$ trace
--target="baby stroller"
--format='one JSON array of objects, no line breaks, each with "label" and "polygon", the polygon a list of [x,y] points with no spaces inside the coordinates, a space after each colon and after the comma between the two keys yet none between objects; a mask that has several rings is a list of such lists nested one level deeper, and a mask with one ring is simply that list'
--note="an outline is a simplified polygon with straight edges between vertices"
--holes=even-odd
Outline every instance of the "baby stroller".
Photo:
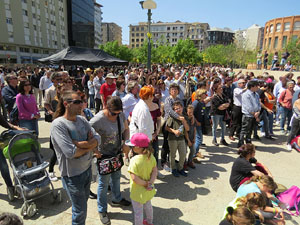
[{"label": "baby stroller", "polygon": [[[13,177],[15,190],[15,194],[18,198],[22,198],[24,202],[21,208],[21,215],[23,216],[32,217],[37,211],[36,205],[33,201],[36,199],[51,193],[53,202],[57,201],[61,202],[61,191],[55,191],[46,169],[50,163],[43,161],[40,151],[40,145],[33,131],[20,131],[8,130],[10,131],[5,131],[1,134],[2,144],[9,140],[8,145],[3,150],[4,156],[9,159],[9,162],[13,172]],[[9,196],[11,201],[14,199],[14,196]]]}]

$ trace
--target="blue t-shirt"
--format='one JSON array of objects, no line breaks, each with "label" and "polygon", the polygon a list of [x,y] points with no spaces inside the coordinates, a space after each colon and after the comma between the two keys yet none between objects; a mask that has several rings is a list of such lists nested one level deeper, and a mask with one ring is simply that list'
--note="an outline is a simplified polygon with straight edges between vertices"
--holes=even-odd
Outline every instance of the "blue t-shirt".
[{"label": "blue t-shirt", "polygon": [[238,188],[236,197],[238,198],[241,197],[245,197],[247,194],[252,193],[261,193],[261,191],[257,185],[255,184],[257,183],[252,182],[248,184],[243,184]]}]

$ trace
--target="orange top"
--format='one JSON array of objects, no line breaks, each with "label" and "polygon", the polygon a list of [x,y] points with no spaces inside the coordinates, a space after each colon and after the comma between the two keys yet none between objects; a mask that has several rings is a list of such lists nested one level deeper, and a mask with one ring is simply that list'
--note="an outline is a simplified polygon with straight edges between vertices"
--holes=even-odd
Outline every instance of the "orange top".
[{"label": "orange top", "polygon": [[192,103],[193,102],[195,101],[196,93],[197,92],[193,92],[191,96]]},{"label": "orange top", "polygon": [[[268,109],[273,110],[274,104],[266,101],[264,104]],[[268,100],[273,100],[276,98],[274,96],[266,92],[265,92],[268,98]]]}]

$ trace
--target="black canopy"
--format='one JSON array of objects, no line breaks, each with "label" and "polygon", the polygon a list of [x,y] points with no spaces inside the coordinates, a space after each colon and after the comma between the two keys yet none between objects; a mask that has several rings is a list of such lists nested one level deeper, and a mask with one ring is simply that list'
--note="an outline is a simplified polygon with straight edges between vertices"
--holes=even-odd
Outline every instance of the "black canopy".
[{"label": "black canopy", "polygon": [[116,58],[110,55],[102,50],[98,49],[91,49],[87,48],[77,47],[70,46],[48,57],[40,59],[38,61],[45,64],[49,64],[78,65],[95,65],[102,66],[123,65],[127,65],[128,63],[127,61]]}]

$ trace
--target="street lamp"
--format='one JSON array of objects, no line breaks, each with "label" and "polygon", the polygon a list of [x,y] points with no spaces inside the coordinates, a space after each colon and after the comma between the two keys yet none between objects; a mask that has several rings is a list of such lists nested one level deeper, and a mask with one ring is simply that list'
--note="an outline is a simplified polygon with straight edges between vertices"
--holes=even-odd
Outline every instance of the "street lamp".
[{"label": "street lamp", "polygon": [[148,14],[147,12],[148,18],[148,34],[147,32],[148,40],[148,50],[147,65],[148,71],[151,71],[151,38],[151,32],[150,28],[151,22],[151,15],[152,17],[151,9],[156,9],[157,5],[156,4],[153,0],[148,0],[144,1],[140,1],[140,3],[143,9],[148,9]]}]

